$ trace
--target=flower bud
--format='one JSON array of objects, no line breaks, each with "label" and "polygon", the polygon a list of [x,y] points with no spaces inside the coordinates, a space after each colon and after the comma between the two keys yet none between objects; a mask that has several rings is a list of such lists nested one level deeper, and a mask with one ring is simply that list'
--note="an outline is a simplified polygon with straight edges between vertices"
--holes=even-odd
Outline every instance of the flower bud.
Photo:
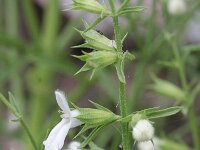
[{"label": "flower bud", "polygon": [[148,121],[150,120],[145,120],[146,119],[142,120],[139,120],[133,128],[132,135],[135,140],[139,142],[143,142],[151,140],[154,136],[154,128],[150,122]]},{"label": "flower bud", "polygon": [[75,46],[72,48],[89,48],[94,49],[98,51],[115,51],[116,47],[116,44],[114,40],[111,40],[106,37],[103,35],[94,30],[90,30],[86,32],[82,31],[80,31],[76,29],[79,33],[80,32],[81,35],[85,40],[87,42],[81,45]]},{"label": "flower bud", "polygon": [[151,140],[153,141],[139,142],[137,145],[138,150],[160,150],[163,143],[164,142],[160,139],[155,137]]},{"label": "flower bud", "polygon": [[79,72],[87,71],[93,69],[102,68],[112,64],[116,62],[118,57],[116,53],[115,52],[99,51],[93,51],[95,52],[87,53],[84,52],[85,55],[79,56],[73,56],[77,58],[78,58],[83,61],[86,61],[86,64],[75,74],[81,73]]},{"label": "flower bud", "polygon": [[102,14],[109,15],[112,13],[108,10],[107,10],[106,6],[100,4],[98,1],[94,0],[73,0],[73,5],[72,3],[73,8],[71,9],[76,10],[83,10],[94,13],[98,14]]},{"label": "flower bud", "polygon": [[82,145],[80,143],[76,141],[71,141],[73,142],[69,143],[67,150],[81,150],[80,146]]},{"label": "flower bud", "polygon": [[182,13],[186,12],[186,4],[184,0],[169,0],[168,5],[168,11],[171,15],[175,15],[173,16],[184,14]]}]

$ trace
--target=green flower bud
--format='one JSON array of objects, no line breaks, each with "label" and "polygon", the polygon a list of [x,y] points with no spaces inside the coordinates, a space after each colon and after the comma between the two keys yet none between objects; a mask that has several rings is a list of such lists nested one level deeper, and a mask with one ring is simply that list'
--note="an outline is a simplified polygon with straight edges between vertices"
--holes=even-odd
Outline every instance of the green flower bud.
[{"label": "green flower bud", "polygon": [[74,57],[78,58],[83,61],[86,61],[86,64],[75,74],[81,73],[79,72],[87,71],[93,69],[102,68],[112,64],[116,62],[118,57],[118,56],[115,52],[101,51],[93,51],[95,52],[88,53],[84,52],[84,55],[80,56],[76,56],[76,54]]},{"label": "green flower bud", "polygon": [[80,115],[76,118],[78,119],[84,123],[84,124],[88,124],[93,126],[97,126],[107,124],[112,122],[118,119],[120,117],[116,115],[110,111],[106,111],[98,109],[86,108],[78,108],[79,112],[80,110]]},{"label": "green flower bud", "polygon": [[75,46],[72,48],[89,48],[94,49],[100,51],[115,51],[116,47],[116,44],[114,40],[111,40],[106,37],[103,35],[94,30],[90,30],[86,32],[82,31],[80,31],[76,29],[79,33],[80,32],[81,35],[85,40],[87,42],[81,45]]},{"label": "green flower bud", "polygon": [[149,87],[152,89],[156,92],[160,94],[161,95],[166,96],[170,98],[172,98],[180,102],[183,102],[185,99],[186,94],[178,87],[172,83],[171,83],[167,81],[156,78],[154,78],[155,83]]},{"label": "green flower bud", "polygon": [[77,10],[83,10],[94,13],[98,14],[102,14],[109,15],[112,13],[108,10],[107,9],[105,5],[101,5],[98,1],[94,0],[73,0],[73,5],[72,3],[73,8],[70,9]]}]

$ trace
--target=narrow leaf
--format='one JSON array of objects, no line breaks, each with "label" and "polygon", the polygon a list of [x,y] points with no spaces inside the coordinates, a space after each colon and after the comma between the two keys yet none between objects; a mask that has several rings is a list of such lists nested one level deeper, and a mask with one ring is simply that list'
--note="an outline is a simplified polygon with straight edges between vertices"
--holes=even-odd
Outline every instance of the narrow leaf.
[{"label": "narrow leaf", "polygon": [[179,112],[182,108],[183,107],[177,107],[179,106],[175,107],[172,107],[160,110],[153,111],[148,113],[146,113],[147,118],[150,119],[158,118],[170,116],[175,114]]},{"label": "narrow leaf", "polygon": [[100,132],[107,126],[105,125],[101,125],[103,126],[100,126],[96,128],[92,131],[88,137],[86,137],[86,138],[81,144],[81,146],[82,148],[86,146],[86,144],[87,146],[89,142],[90,143],[99,133]]},{"label": "narrow leaf", "polygon": [[13,95],[10,91],[9,94],[9,99],[10,103],[15,109],[18,113],[18,114],[22,114],[21,113],[18,106],[17,106],[15,97]]}]

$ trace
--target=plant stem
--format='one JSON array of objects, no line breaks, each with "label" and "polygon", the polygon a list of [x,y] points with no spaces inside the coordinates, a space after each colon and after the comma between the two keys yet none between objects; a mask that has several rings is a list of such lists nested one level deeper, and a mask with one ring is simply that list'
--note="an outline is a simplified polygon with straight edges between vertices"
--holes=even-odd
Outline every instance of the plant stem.
[{"label": "plant stem", "polygon": [[[116,44],[117,46],[117,50],[118,52],[122,52],[122,48],[121,37],[119,25],[118,16],[115,15],[115,7],[113,1],[114,0],[109,0],[110,6],[112,10],[113,17],[113,22],[115,37]],[[119,82],[119,99],[120,109],[120,113],[122,117],[126,117],[127,115],[126,99],[125,92],[125,83]],[[122,133],[122,141],[123,149],[126,150],[130,150],[129,137],[128,128],[128,124],[126,123],[121,123]]]},{"label": "plant stem", "polygon": [[35,150],[37,150],[38,149],[35,141],[28,127],[22,118],[21,120],[20,118],[20,123],[26,132]]}]

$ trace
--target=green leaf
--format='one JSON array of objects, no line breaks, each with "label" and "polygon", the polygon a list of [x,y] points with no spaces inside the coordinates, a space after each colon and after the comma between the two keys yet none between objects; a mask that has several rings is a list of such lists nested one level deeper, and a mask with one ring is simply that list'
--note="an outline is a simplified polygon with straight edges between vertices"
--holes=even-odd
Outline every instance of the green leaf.
[{"label": "green leaf", "polygon": [[179,112],[179,111],[183,108],[178,106],[176,107],[172,107],[164,109],[152,111],[150,112],[145,112],[145,114],[147,118],[148,119],[152,119],[164,117],[170,116],[175,114]]},{"label": "green leaf", "polygon": [[124,70],[124,58],[125,60],[124,54],[121,58],[121,56],[119,56],[119,60],[118,61],[115,65],[115,66],[119,80],[123,83],[126,83],[125,79]]},{"label": "green leaf", "polygon": [[127,7],[122,10],[118,13],[117,14],[118,16],[123,15],[129,13],[139,12],[145,9],[144,8],[143,6],[136,6],[134,7]]},{"label": "green leaf", "polygon": [[159,108],[161,107],[156,107],[150,108],[135,112],[123,118],[118,119],[117,121],[124,122],[129,122],[131,121],[133,116],[137,114],[141,115],[142,119],[152,119],[157,118],[170,116],[175,114],[179,112],[182,108],[183,107],[175,106],[177,107],[173,107],[162,109]]}]

